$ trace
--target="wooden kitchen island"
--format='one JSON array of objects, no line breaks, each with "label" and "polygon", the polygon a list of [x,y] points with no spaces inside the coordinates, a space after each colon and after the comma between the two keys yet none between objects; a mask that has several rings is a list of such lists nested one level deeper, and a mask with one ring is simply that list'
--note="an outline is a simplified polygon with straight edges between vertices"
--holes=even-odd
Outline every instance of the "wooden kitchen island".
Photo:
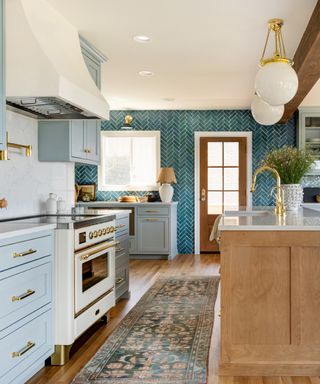
[{"label": "wooden kitchen island", "polygon": [[320,376],[320,213],[311,209],[303,208],[297,213],[288,212],[285,217],[279,218],[271,210],[243,213],[237,213],[223,217],[219,226],[221,241],[220,245],[221,255],[221,350],[219,375],[245,376],[282,375],[297,376],[301,375]]}]

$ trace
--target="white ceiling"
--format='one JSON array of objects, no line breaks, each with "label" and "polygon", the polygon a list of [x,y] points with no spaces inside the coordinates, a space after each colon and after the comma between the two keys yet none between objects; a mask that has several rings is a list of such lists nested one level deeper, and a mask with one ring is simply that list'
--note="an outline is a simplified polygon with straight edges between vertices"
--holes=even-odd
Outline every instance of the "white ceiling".
[{"label": "white ceiling", "polygon": [[[253,84],[267,29],[267,20],[274,17],[284,18],[285,22],[283,32],[287,55],[292,57],[302,36],[317,0],[148,0],[47,0],[77,27],[82,35],[106,55],[110,60],[103,65],[102,82],[102,91],[113,109],[199,109],[248,108],[253,94]],[[146,35],[152,38],[151,44],[140,44],[133,41],[134,35]],[[142,70],[151,70],[156,74],[152,77],[142,77],[137,74]],[[320,92],[316,92],[317,105],[320,105]],[[174,98],[174,101],[165,101],[166,98]]]}]

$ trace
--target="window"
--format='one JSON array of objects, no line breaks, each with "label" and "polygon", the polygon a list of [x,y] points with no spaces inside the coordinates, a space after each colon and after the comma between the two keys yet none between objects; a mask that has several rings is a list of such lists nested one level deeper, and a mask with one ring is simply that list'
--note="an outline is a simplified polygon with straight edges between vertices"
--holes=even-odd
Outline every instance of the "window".
[{"label": "window", "polygon": [[160,167],[160,131],[103,131],[101,134],[101,144],[102,152],[101,165],[99,168],[99,190],[109,191],[158,190],[157,177]]}]

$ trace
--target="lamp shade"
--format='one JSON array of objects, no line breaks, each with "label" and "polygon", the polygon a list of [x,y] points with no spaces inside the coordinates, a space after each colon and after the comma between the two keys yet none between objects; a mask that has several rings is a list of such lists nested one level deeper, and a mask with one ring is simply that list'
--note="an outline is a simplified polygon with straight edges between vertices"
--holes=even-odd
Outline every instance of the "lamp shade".
[{"label": "lamp shade", "polygon": [[274,106],[280,106],[289,102],[296,94],[298,87],[298,77],[291,65],[285,62],[275,61],[266,64],[260,68],[256,76],[255,83],[255,89],[257,94],[267,103]]},{"label": "lamp shade", "polygon": [[284,105],[280,106],[274,106],[270,105],[263,100],[259,96],[255,95],[254,96],[251,106],[251,111],[254,118],[259,124],[266,125],[272,125],[277,123],[281,118],[284,112]]},{"label": "lamp shade", "polygon": [[176,183],[176,179],[174,169],[170,167],[164,167],[166,168],[161,168],[158,178],[157,182],[161,184],[169,184]]}]

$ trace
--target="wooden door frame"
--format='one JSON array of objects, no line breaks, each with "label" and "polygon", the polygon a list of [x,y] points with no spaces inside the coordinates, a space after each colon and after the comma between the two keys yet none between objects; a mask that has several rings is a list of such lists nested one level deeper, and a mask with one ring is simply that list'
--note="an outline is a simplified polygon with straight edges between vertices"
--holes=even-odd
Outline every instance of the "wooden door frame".
[{"label": "wooden door frame", "polygon": [[200,251],[200,137],[230,137],[241,138],[245,137],[247,140],[247,206],[250,207],[252,206],[252,197],[250,191],[251,182],[252,178],[252,132],[248,132],[224,131],[215,131],[213,132],[194,132],[195,160],[195,171],[194,207],[195,207],[194,212],[194,253],[199,255]]}]

